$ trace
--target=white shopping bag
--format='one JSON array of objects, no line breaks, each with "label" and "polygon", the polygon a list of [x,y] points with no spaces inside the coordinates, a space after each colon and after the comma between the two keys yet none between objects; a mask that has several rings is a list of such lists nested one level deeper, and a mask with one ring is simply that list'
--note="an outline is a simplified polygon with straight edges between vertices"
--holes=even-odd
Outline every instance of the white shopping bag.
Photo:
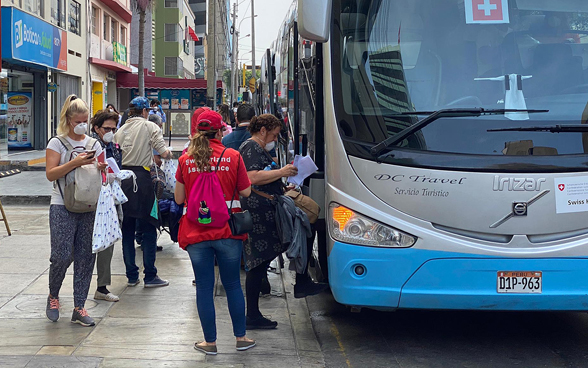
[{"label": "white shopping bag", "polygon": [[174,161],[170,159],[171,160],[163,160],[162,169],[165,174],[166,178],[166,189],[172,193],[174,193],[176,185],[176,176],[177,166]]},{"label": "white shopping bag", "polygon": [[112,192],[114,200],[114,203],[117,205],[126,203],[128,200],[127,196],[124,193],[120,185],[118,180],[115,180],[111,185]]},{"label": "white shopping bag", "polygon": [[106,249],[114,244],[117,240],[122,239],[122,234],[116,209],[112,189],[110,183],[102,186],[96,210],[93,235],[92,248],[93,253],[97,253]]}]

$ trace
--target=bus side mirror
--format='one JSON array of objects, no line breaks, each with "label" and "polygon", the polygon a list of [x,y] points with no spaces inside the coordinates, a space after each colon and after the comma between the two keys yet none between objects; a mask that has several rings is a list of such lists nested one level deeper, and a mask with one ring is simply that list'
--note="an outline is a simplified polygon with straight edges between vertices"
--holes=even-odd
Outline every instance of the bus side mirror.
[{"label": "bus side mirror", "polygon": [[303,38],[311,41],[323,43],[329,41],[330,22],[331,18],[332,0],[298,0],[298,27],[300,36]]}]

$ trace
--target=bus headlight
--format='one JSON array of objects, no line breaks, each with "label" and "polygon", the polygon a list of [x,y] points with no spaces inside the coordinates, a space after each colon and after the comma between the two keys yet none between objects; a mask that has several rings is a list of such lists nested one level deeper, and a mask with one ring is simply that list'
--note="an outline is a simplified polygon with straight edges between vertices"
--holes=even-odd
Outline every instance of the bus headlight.
[{"label": "bus headlight", "polygon": [[382,224],[362,215],[358,214],[347,208],[336,203],[332,203],[329,208],[330,212],[329,231],[332,238],[342,242],[367,246],[401,248],[407,248],[413,246],[418,238],[389,226]]}]

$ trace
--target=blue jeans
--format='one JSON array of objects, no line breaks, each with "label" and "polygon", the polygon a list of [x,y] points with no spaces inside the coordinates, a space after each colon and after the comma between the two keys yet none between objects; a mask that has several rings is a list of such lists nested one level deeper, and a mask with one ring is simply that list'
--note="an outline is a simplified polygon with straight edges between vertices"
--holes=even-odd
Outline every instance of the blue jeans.
[{"label": "blue jeans", "polygon": [[214,285],[215,279],[214,264],[215,254],[218,263],[221,280],[227,295],[228,306],[233,326],[234,335],[239,338],[246,335],[245,303],[240,281],[240,270],[243,241],[233,239],[222,239],[213,241],[206,241],[189,245],[186,249],[190,257],[195,275],[197,295],[197,307],[206,342],[216,342],[216,331],[214,297]]},{"label": "blue jeans", "polygon": [[142,241],[144,271],[145,275],[144,282],[152,281],[157,276],[157,270],[155,266],[157,235],[156,228],[145,220],[125,216],[123,220],[122,232],[123,257],[126,268],[126,275],[129,281],[135,281],[139,279],[139,269],[136,265],[135,260],[135,232],[137,224],[143,233],[143,243]]}]

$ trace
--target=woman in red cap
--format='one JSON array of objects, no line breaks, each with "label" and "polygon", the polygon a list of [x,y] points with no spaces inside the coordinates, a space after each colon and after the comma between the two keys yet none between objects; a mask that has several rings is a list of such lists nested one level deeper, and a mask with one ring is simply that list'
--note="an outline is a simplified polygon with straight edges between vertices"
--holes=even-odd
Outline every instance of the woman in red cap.
[{"label": "woman in red cap", "polygon": [[[205,340],[194,345],[195,349],[209,355],[217,354],[215,314],[213,294],[215,278],[214,265],[215,255],[217,260],[221,279],[227,295],[229,312],[232,320],[237,350],[246,350],[255,346],[255,341],[246,337],[245,303],[240,281],[240,269],[243,241],[248,235],[233,235],[228,224],[219,228],[203,226],[182,216],[178,236],[180,246],[189,253],[195,275],[198,312],[204,334]],[[179,204],[187,204],[192,188],[201,172],[215,171],[220,182],[227,205],[237,212],[241,211],[239,196],[248,197],[251,192],[251,186],[243,160],[237,151],[223,146],[221,142],[223,129],[222,118],[218,113],[209,110],[201,113],[197,118],[196,131],[192,135],[187,153],[180,157],[176,178],[175,200]]]}]

